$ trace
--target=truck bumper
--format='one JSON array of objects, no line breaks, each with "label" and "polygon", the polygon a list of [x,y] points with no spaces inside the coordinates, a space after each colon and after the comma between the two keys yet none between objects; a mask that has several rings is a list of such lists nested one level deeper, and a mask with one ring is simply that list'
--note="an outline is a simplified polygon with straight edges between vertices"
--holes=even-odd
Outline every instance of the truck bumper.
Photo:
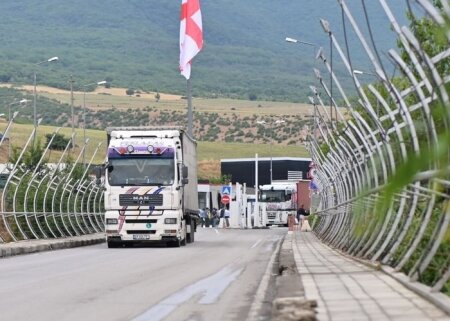
[{"label": "truck bumper", "polygon": [[[105,214],[106,224],[105,233],[107,242],[128,243],[139,243],[143,242],[148,243],[166,243],[184,239],[186,237],[185,232],[185,220],[181,220],[180,211],[164,211],[164,215],[151,215],[147,216],[135,215],[118,215],[117,211],[107,211]],[[168,223],[169,220],[177,223]]]}]

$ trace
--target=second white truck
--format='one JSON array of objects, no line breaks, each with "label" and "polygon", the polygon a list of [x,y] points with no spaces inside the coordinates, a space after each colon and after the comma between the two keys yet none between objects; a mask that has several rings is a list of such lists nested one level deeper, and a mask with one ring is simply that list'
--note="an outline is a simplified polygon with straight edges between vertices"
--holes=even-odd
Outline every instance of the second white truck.
[{"label": "second white truck", "polygon": [[281,225],[288,226],[288,217],[290,214],[295,216],[297,208],[297,187],[296,182],[288,181],[281,181],[277,182],[275,181],[270,184],[259,186],[259,201],[261,205],[266,207],[266,225]]},{"label": "second white truck", "polygon": [[196,142],[180,127],[124,127],[120,128],[107,128],[108,142],[108,148],[106,161],[104,203],[105,201],[105,230],[108,247],[115,247],[138,242],[158,242],[177,247],[194,242],[194,236],[198,220],[197,161],[196,154]]}]

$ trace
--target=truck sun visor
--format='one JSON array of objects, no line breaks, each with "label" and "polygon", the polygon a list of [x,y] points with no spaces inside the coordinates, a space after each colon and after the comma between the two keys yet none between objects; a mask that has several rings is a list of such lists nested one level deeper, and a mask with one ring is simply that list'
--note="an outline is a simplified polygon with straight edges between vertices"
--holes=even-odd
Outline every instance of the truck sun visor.
[{"label": "truck sun visor", "polygon": [[150,145],[146,146],[138,146],[129,145],[125,146],[111,146],[108,150],[108,158],[118,158],[134,156],[155,156],[167,158],[174,158],[174,148],[170,147],[162,146],[154,146]]}]

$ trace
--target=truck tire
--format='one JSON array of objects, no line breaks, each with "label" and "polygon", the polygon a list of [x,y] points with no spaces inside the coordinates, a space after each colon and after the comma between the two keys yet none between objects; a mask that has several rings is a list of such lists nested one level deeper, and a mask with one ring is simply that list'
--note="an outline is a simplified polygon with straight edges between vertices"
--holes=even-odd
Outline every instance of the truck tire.
[{"label": "truck tire", "polygon": [[122,243],[120,242],[111,241],[107,241],[107,247],[110,248],[117,248],[122,246]]},{"label": "truck tire", "polygon": [[194,242],[195,228],[194,223],[192,220],[190,223],[190,227],[191,233],[187,233],[186,235],[186,239],[187,243],[192,243]]},{"label": "truck tire", "polygon": [[178,240],[167,243],[167,247],[177,247],[177,248],[181,246],[181,241],[180,239],[176,239]]}]

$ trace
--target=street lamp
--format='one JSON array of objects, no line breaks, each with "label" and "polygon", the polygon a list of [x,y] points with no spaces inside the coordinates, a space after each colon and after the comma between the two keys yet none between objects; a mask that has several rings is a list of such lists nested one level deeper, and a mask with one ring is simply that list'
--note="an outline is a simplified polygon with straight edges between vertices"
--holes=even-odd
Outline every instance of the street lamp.
[{"label": "street lamp", "polygon": [[313,132],[313,136],[312,134],[314,141],[316,138],[316,116],[317,118],[316,111],[317,110],[316,103],[314,97],[310,96],[308,96],[308,98],[310,102],[313,106],[313,124],[312,128]]},{"label": "street lamp", "polygon": [[[37,83],[36,79],[37,77],[36,72],[36,68],[34,68],[34,81],[33,100],[33,121],[35,132],[36,135],[37,120],[36,101],[37,101],[36,84]],[[47,63],[53,62],[59,60],[59,58],[55,56],[48,59],[34,64],[35,67],[42,64]]]},{"label": "street lamp", "polygon": [[[273,177],[272,157],[271,155],[270,166],[270,179],[272,185]],[[274,122],[271,124],[278,125],[283,124],[287,121],[283,120],[281,120],[279,119]],[[273,138],[272,140],[272,147],[273,145]]]},{"label": "street lamp", "polygon": [[31,101],[27,99],[22,99],[19,101],[15,101],[9,104],[8,107],[8,119],[10,122],[11,118],[11,107],[15,105],[22,105],[26,104]]},{"label": "street lamp", "polygon": [[288,37],[286,37],[285,40],[286,42],[293,43],[297,43],[307,45],[313,47],[313,54],[315,54],[317,46],[316,44],[304,41],[299,40],[294,38]]},{"label": "street lamp", "polygon": [[[330,46],[330,71],[331,69],[330,76],[330,110],[331,128],[333,128],[333,77],[332,79],[333,71],[333,58],[332,33],[330,27],[330,25],[328,21],[320,18],[320,22],[323,29],[325,33],[329,34]],[[336,120],[337,118],[337,110],[336,112]]]},{"label": "street lamp", "polygon": [[[82,86],[83,88],[83,143],[86,144],[86,88],[93,85],[103,85],[107,84],[107,81],[98,81],[100,82],[90,83]],[[83,149],[83,164],[85,167],[85,149]]]},{"label": "street lamp", "polygon": [[[268,123],[265,121],[264,120],[255,122],[259,125],[266,125],[266,124],[270,125],[273,130],[274,126],[274,125],[278,125],[286,123],[286,121],[284,120],[279,119],[275,121]],[[273,177],[273,167],[272,154],[270,157],[270,183],[272,183]],[[273,146],[273,137],[271,140],[271,146]],[[265,129],[265,126],[264,127]]]},{"label": "street lamp", "polygon": [[[16,117],[17,113],[18,112],[14,113],[13,117],[11,117],[11,107],[15,105],[23,105],[31,101],[26,99],[22,99],[19,101],[13,101],[12,103],[8,104],[8,120],[10,124],[11,124],[14,118]],[[10,159],[11,155],[11,137],[9,137],[8,150],[8,160]],[[6,137],[6,130],[4,134]]]},{"label": "street lamp", "polygon": [[71,141],[72,152],[75,147],[75,139],[74,120],[74,107],[73,103],[74,103],[73,89],[73,85],[75,81],[73,80],[73,76],[71,73],[69,81],[70,85],[70,100],[71,114],[71,118],[72,136],[72,143]]}]

